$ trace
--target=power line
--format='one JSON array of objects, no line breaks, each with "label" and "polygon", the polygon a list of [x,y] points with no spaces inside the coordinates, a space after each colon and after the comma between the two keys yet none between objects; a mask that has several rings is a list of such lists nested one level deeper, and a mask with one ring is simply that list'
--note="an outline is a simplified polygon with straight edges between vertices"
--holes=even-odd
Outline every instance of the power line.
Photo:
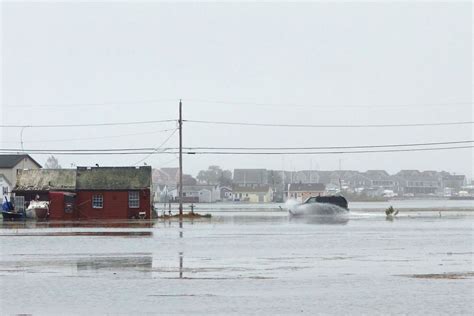
[{"label": "power line", "polygon": [[112,101],[106,102],[84,103],[73,103],[51,104],[2,104],[2,106],[13,108],[21,108],[42,107],[69,107],[98,106],[109,106],[126,105],[147,104],[151,104],[165,102],[170,102],[178,100],[174,99],[168,98],[170,99],[151,99],[147,100],[123,101]]},{"label": "power line", "polygon": [[[474,121],[449,122],[427,123],[401,124],[372,124],[350,125],[322,125],[300,124],[282,124],[260,123],[235,122],[217,121],[195,120],[183,120],[183,122],[204,124],[223,125],[251,126],[270,127],[285,127],[308,128],[373,128],[396,127],[415,127],[438,126],[463,125],[469,125],[474,124]],[[177,122],[177,120],[173,120],[168,120],[141,121],[129,122],[103,123],[79,124],[68,124],[46,125],[8,125],[2,124],[0,127],[7,128],[57,128],[80,127],[105,126],[136,125],[172,122]]]},{"label": "power line", "polygon": [[[175,129],[163,129],[165,130],[160,130],[148,132],[137,133],[133,133],[116,135],[97,137],[84,137],[78,138],[60,139],[40,140],[26,141],[22,141],[25,143],[36,143],[55,142],[76,141],[103,139],[105,139],[118,138],[130,136],[143,135],[154,134],[164,132],[172,131]],[[18,143],[18,141],[6,141],[3,143]]]},{"label": "power line", "polygon": [[[156,148],[151,147],[145,148],[123,148],[95,149],[23,149],[24,151],[33,152],[49,152],[53,153],[58,152],[72,152],[70,153],[79,152],[119,152],[138,151],[155,150]],[[22,149],[0,149],[0,151],[13,152],[22,151]],[[176,149],[174,148],[166,148],[167,150],[172,149]]]},{"label": "power line", "polygon": [[159,167],[161,167],[165,166],[177,160],[179,160],[179,158],[180,157],[176,156],[172,159],[168,160],[163,163],[158,164],[161,166]]},{"label": "power line", "polygon": [[167,120],[144,121],[126,122],[106,123],[102,123],[80,124],[68,124],[46,125],[0,125],[0,127],[7,128],[59,128],[76,127],[80,127],[103,126],[109,126],[130,125],[153,124],[158,123],[175,122],[178,120],[171,119]]},{"label": "power line", "polygon": [[[450,107],[456,105],[469,105],[474,104],[474,102],[453,102],[431,103],[416,103],[394,104],[384,104],[380,103],[368,104],[306,104],[284,103],[257,102],[215,100],[195,98],[185,99],[187,101],[202,103],[208,103],[230,105],[266,106],[273,107],[301,107],[326,109],[331,108],[369,108],[373,109],[382,108],[386,109],[393,108],[433,107],[442,107],[446,106]],[[178,98],[161,98],[159,99],[147,99],[143,100],[121,101],[92,102],[80,103],[54,103],[32,104],[2,104],[2,106],[13,108],[46,107],[71,107],[94,106],[110,106],[125,105],[148,104],[167,102],[173,102],[178,100]]]},{"label": "power line", "polygon": [[[460,141],[434,142],[417,143],[397,144],[360,145],[348,146],[333,146],[311,147],[184,147],[182,148],[191,151],[198,150],[311,150],[334,149],[353,149],[376,148],[405,147],[411,147],[448,145],[461,144],[474,143],[474,140],[464,140]],[[125,152],[136,151],[140,152],[145,151],[155,151],[159,149],[163,151],[177,150],[177,147],[170,147],[162,148],[169,140],[178,129],[173,129],[173,133],[157,148],[150,147],[132,148],[117,148],[95,149],[20,149],[16,148],[8,149],[0,149],[0,151],[13,152],[25,151],[30,152],[48,152],[52,153],[61,152]]]},{"label": "power line", "polygon": [[470,105],[474,104],[474,102],[456,102],[434,103],[422,103],[400,104],[391,104],[393,105],[385,104],[342,104],[338,105],[324,104],[305,104],[283,103],[250,102],[216,100],[194,99],[187,99],[187,101],[192,101],[200,103],[209,103],[229,105],[241,105],[256,106],[279,107],[291,108],[298,107],[310,108],[317,109],[317,108],[321,109],[340,108],[345,109],[350,108],[389,109],[409,108],[418,107],[443,107],[447,106],[450,107],[454,105]]},{"label": "power line", "polygon": [[[190,151],[184,152],[184,154],[193,155],[316,155],[339,154],[352,154],[375,153],[407,152],[426,151],[433,151],[450,150],[474,148],[474,144],[469,146],[442,147],[422,148],[394,149],[372,150],[348,151],[340,150],[342,151],[332,151],[288,152],[231,152],[209,151]],[[97,152],[86,151],[79,152],[67,151],[60,152],[42,151],[30,152],[25,150],[24,152],[34,154],[47,154],[49,155],[53,153],[57,155],[139,155],[146,154],[150,155],[155,154],[178,154],[178,151],[147,151],[149,152],[141,151],[95,151]],[[10,151],[6,151],[0,150],[0,153],[13,153]],[[21,153],[21,150],[17,151]]]},{"label": "power line", "polygon": [[397,147],[404,147],[423,146],[444,145],[453,144],[474,143],[474,140],[465,140],[463,141],[434,142],[422,143],[396,144],[380,145],[368,145],[346,146],[334,146],[312,147],[183,147],[184,149],[195,150],[258,150],[297,150],[336,149],[344,149],[367,148],[374,148]]},{"label": "power line", "polygon": [[260,123],[235,122],[217,121],[194,120],[184,120],[184,122],[193,123],[204,124],[225,125],[248,126],[273,127],[280,127],[303,128],[376,128],[399,127],[416,127],[439,126],[462,125],[467,125],[474,124],[474,121],[450,122],[426,123],[400,124],[372,124],[350,125],[322,125],[300,124],[282,124]]},{"label": "power line", "polygon": [[186,152],[186,154],[199,155],[316,155],[339,154],[354,154],[377,153],[405,152],[428,151],[451,150],[457,149],[461,149],[474,148],[472,144],[471,146],[442,147],[430,148],[420,148],[398,149],[375,150],[371,151],[370,150],[352,151],[331,151],[309,152],[219,152],[215,151],[199,152]]},{"label": "power line", "polygon": [[164,140],[158,147],[154,149],[154,151],[146,156],[142,159],[136,162],[134,165],[137,165],[142,162],[148,158],[153,154],[157,152],[160,148],[166,144],[177,131],[179,129],[174,129],[174,130],[169,136],[169,137]]}]

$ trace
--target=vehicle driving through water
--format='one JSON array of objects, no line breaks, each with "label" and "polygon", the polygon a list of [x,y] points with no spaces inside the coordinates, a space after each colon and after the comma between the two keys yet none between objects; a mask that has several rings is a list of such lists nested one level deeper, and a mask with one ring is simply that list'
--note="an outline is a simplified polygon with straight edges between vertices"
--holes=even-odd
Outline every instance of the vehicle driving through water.
[{"label": "vehicle driving through water", "polygon": [[346,199],[342,196],[338,196],[332,195],[330,196],[322,196],[310,197],[304,202],[301,204],[321,203],[326,203],[336,205],[344,209],[349,210],[348,207],[348,203]]},{"label": "vehicle driving through water", "polygon": [[332,195],[328,196],[312,196],[308,198],[302,203],[295,204],[288,208],[289,214],[294,216],[301,215],[332,215],[338,213],[345,213],[349,212],[348,203],[346,199],[342,196],[336,195]]}]

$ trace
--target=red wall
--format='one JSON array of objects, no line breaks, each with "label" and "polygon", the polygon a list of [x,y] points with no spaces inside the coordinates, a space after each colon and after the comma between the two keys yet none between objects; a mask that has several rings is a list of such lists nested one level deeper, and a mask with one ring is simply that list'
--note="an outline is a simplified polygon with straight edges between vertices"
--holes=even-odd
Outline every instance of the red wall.
[{"label": "red wall", "polygon": [[52,220],[72,220],[77,219],[77,211],[75,208],[72,213],[65,213],[64,209],[65,207],[64,202],[64,192],[50,192],[49,195],[50,206],[49,207],[49,219]]},{"label": "red wall", "polygon": [[[77,191],[76,204],[77,215],[79,219],[128,219],[134,216],[138,216],[138,212],[146,212],[146,218],[150,219],[151,210],[150,189],[139,190],[139,195],[140,199],[139,208],[128,208],[128,191]],[[98,194],[103,194],[103,208],[97,209],[92,207],[92,196]]]}]

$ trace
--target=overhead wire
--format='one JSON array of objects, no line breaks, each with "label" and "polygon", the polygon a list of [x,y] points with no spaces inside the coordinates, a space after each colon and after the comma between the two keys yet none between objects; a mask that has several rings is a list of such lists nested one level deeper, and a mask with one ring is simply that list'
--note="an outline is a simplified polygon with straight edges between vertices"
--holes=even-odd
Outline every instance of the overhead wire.
[{"label": "overhead wire", "polygon": [[[147,132],[135,133],[123,134],[107,136],[95,137],[82,137],[78,138],[60,139],[39,140],[25,141],[22,142],[26,143],[36,143],[55,142],[76,141],[91,140],[104,139],[108,139],[125,137],[129,136],[146,135],[159,133],[171,131],[175,130],[173,129],[165,129],[163,130],[159,130]],[[4,143],[18,143],[18,141],[4,141]]]},{"label": "overhead wire", "polygon": [[474,121],[447,122],[427,123],[396,124],[372,124],[336,125],[328,125],[306,124],[285,124],[263,123],[236,122],[222,121],[193,120],[183,120],[183,122],[203,124],[226,125],[248,126],[271,127],[279,127],[302,128],[376,128],[399,127],[416,127],[439,126],[462,125],[467,125],[474,124]]},{"label": "overhead wire", "polygon": [[20,125],[16,124],[12,125],[4,124],[0,124],[0,127],[5,128],[58,128],[81,127],[104,126],[109,126],[132,125],[153,124],[157,123],[176,122],[176,119],[170,119],[166,120],[158,120],[142,121],[126,122],[104,123],[100,123],[78,124],[54,124],[34,125],[30,124]]},{"label": "overhead wire", "polygon": [[2,104],[2,106],[13,108],[47,107],[69,107],[98,106],[108,106],[125,105],[148,104],[176,101],[177,99],[167,98],[169,99],[152,99],[146,100],[124,101],[115,101],[101,102],[79,103],[73,103],[39,104]]},{"label": "overhead wire", "polygon": [[300,150],[323,149],[344,149],[367,148],[375,148],[398,147],[402,147],[425,146],[444,145],[453,144],[474,143],[474,140],[465,140],[461,141],[434,142],[420,143],[397,144],[377,145],[365,145],[343,146],[330,146],[308,147],[183,147],[183,149],[196,150]]},{"label": "overhead wire", "polygon": [[155,150],[151,153],[150,153],[142,159],[136,162],[134,165],[137,165],[142,162],[149,158],[150,156],[154,154],[168,142],[171,138],[178,130],[178,128],[176,128],[158,147],[154,149]]},{"label": "overhead wire", "polygon": [[369,104],[311,104],[285,103],[278,103],[258,102],[236,101],[215,100],[197,99],[191,98],[193,99],[185,99],[185,101],[192,101],[200,103],[210,103],[228,105],[243,105],[254,106],[277,107],[283,107],[287,108],[302,107],[316,109],[322,109],[339,108],[343,109],[354,108],[385,109],[411,108],[416,107],[442,107],[446,106],[450,107],[454,105],[470,105],[474,104],[472,101],[468,102],[454,102],[432,103],[422,103],[400,104],[383,104],[379,103]]},{"label": "overhead wire", "polygon": [[[388,144],[366,145],[342,146],[330,146],[308,147],[183,147],[183,149],[192,151],[197,150],[233,150],[231,151],[240,150],[311,150],[334,149],[355,149],[378,148],[405,147],[435,146],[474,143],[474,140],[461,140],[459,141],[433,142],[398,144]],[[87,149],[30,149],[8,148],[0,149],[1,151],[8,152],[16,152],[24,150],[30,152],[48,152],[52,153],[59,152],[110,152],[153,151],[161,148],[163,151],[176,150],[180,148],[174,147],[170,147],[162,148],[169,140],[178,129],[173,129],[173,133],[158,147],[122,148]]]},{"label": "overhead wire", "polygon": [[199,155],[204,155],[208,154],[217,155],[316,155],[339,154],[350,154],[373,153],[379,153],[402,152],[429,151],[431,151],[461,149],[474,148],[474,144],[470,146],[441,147],[427,148],[420,148],[398,149],[391,149],[377,150],[369,151],[371,150],[351,151],[330,151],[308,152],[219,152],[215,151],[199,152],[186,152],[186,154]]},{"label": "overhead wire", "polygon": [[[257,152],[251,151],[252,152],[237,151],[233,152],[225,151],[185,151],[184,154],[193,155],[316,155],[339,154],[349,154],[372,153],[406,152],[425,151],[433,151],[448,150],[461,149],[474,148],[473,144],[468,146],[439,147],[421,148],[388,149],[374,150],[369,150],[347,151],[343,150],[337,151],[309,151],[287,152],[282,151],[280,152]],[[35,151],[30,153],[38,154],[49,154],[53,153],[59,155],[140,155],[145,154],[149,155],[135,164],[137,164],[143,161],[153,154],[178,154],[178,151],[162,151],[158,152],[159,148],[156,150],[146,152],[144,151],[84,151],[80,152],[68,151],[57,152],[43,151]],[[7,152],[0,149],[0,153],[12,153],[11,151]],[[24,153],[29,153],[31,152],[25,150]],[[18,152],[22,152],[20,149]]]},{"label": "overhead wire", "polygon": [[[316,104],[286,103],[256,102],[229,100],[219,100],[196,98],[185,98],[182,100],[199,103],[207,103],[229,105],[265,106],[270,107],[304,107],[317,109],[340,108],[346,109],[351,108],[362,108],[379,109],[402,108],[425,107],[438,107],[462,105],[469,105],[474,104],[474,102],[457,102],[423,103],[403,103],[389,104],[383,103],[361,104],[324,104],[320,103]],[[52,103],[30,104],[2,104],[2,106],[13,108],[40,107],[61,107],[66,108],[70,107],[97,106],[107,106],[148,104],[178,101],[180,98],[158,98],[156,99],[135,100],[127,101],[86,102],[84,103]]]}]

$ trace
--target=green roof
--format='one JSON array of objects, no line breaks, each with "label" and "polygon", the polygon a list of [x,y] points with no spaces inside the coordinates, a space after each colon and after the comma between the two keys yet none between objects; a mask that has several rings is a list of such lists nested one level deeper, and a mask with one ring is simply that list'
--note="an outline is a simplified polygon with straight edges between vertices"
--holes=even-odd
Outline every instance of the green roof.
[{"label": "green roof", "polygon": [[60,190],[74,190],[76,185],[76,169],[29,169],[27,170],[18,170],[17,176],[17,180],[14,191],[37,191]]},{"label": "green roof", "polygon": [[76,190],[136,190],[148,188],[151,188],[152,178],[152,170],[151,166],[143,166],[139,167],[77,167],[76,186]]}]

